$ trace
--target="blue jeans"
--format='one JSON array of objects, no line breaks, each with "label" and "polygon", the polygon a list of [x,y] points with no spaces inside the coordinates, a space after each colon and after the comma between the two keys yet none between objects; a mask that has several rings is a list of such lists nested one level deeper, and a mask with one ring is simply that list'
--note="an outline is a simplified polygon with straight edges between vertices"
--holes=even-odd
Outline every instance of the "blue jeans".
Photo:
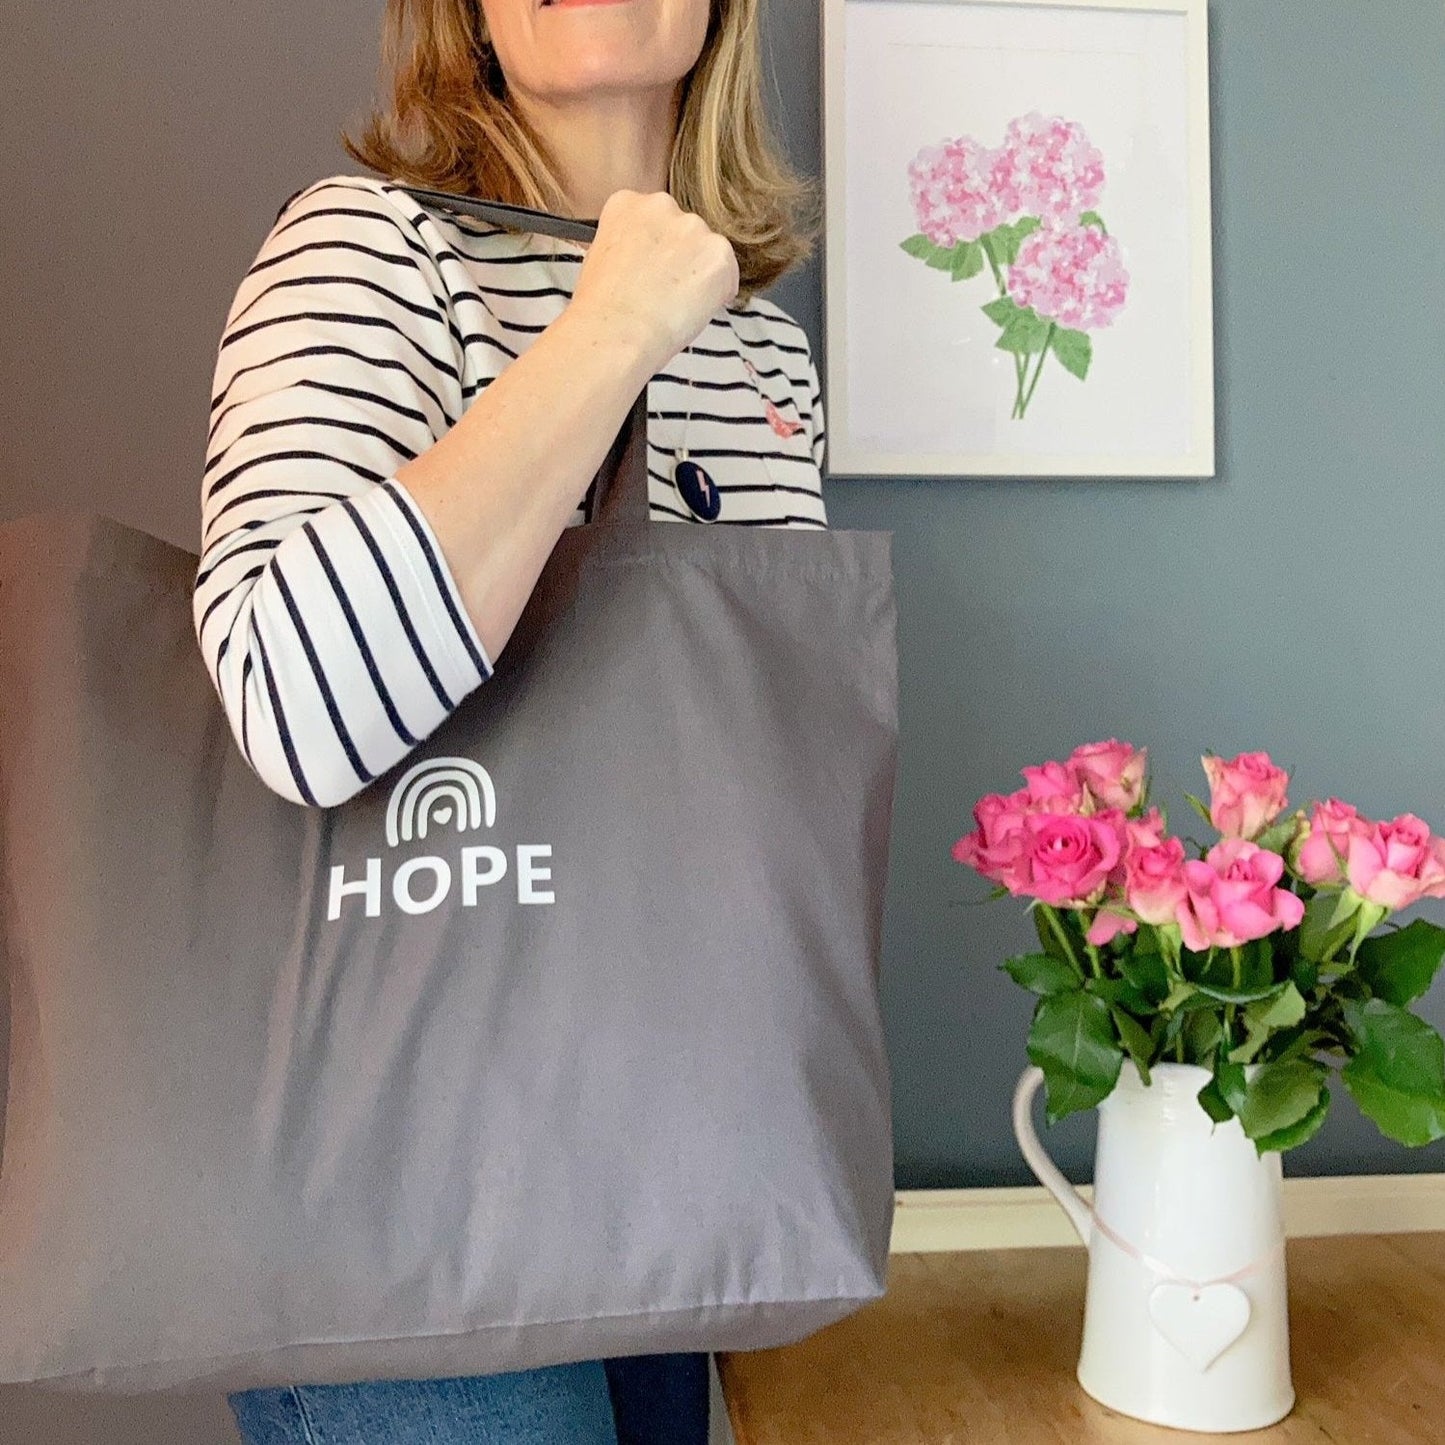
[{"label": "blue jeans", "polygon": [[620,1357],[502,1374],[430,1380],[265,1388],[230,1393],[227,1398],[246,1445],[707,1445],[709,1392],[708,1355],[687,1353]]}]

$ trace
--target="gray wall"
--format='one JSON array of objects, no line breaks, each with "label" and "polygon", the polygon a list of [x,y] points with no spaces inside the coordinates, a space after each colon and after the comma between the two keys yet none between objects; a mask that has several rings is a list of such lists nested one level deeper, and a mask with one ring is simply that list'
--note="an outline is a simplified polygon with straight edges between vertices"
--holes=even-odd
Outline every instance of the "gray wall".
[{"label": "gray wall", "polygon": [[[1338,791],[1377,815],[1413,808],[1445,830],[1445,647],[1439,623],[1445,512],[1445,409],[1441,386],[1445,11],[1431,0],[1213,0],[1212,31],[1219,477],[1207,482],[890,481],[833,483],[828,497],[835,525],[893,530],[898,571],[904,744],[887,932],[886,1001],[895,1072],[899,1185],[913,1188],[1026,1182],[1007,1124],[1009,1091],[1022,1062],[1029,1001],[992,966],[1029,940],[1011,905],[973,906],[983,891],[947,855],[978,793],[1007,785],[1018,767],[1110,733],[1150,746],[1171,812],[1199,785],[1198,753],[1264,746],[1294,768],[1298,798]],[[93,0],[84,15],[30,1],[11,22],[0,69],[8,109],[3,247],[10,318],[0,350],[0,518],[58,504],[93,507],[193,550],[214,348],[233,292],[282,199],[314,178],[353,166],[334,139],[340,124],[356,120],[375,79],[380,0],[210,5]],[[0,1445],[222,1441],[234,1437],[220,1399],[77,1403],[0,1389]],[[772,0],[773,100],[799,163],[818,165],[817,16],[813,0]],[[1409,1154],[1379,1139],[1337,1088],[1335,1117],[1320,1138],[1288,1160],[1291,1173],[1445,1170],[1445,1143]],[[820,272],[814,263],[773,293],[808,328],[822,364]],[[1052,1135],[1066,1169],[1087,1178],[1091,1127],[1073,1120]],[[1445,1027],[1445,984],[1424,1011]]]}]

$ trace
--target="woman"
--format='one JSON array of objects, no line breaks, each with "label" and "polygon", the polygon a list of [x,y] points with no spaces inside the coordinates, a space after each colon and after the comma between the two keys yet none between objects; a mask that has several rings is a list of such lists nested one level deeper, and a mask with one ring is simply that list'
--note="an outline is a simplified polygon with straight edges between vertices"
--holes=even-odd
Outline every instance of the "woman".
[{"label": "woman", "polygon": [[[316,181],[285,203],[234,297],[218,350],[202,497],[202,552],[193,594],[197,639],[244,756],[270,788],[301,805],[336,806],[396,764],[489,676],[559,535],[584,517],[584,494],[639,392],[647,388],[650,507],[654,520],[824,527],[820,482],[824,437],[818,379],[805,334],[777,305],[755,295],[807,254],[811,238],[798,216],[812,192],[779,158],[762,115],[757,0],[479,0],[389,0],[386,40],[397,70],[392,104],[347,151],[382,176],[599,221],[593,242],[573,245],[426,210],[388,180],[345,174]],[[229,1397],[241,1431],[251,1444],[386,1445],[400,1441],[687,1445],[707,1439],[707,1356],[660,1354],[484,1377],[243,1391]]]}]

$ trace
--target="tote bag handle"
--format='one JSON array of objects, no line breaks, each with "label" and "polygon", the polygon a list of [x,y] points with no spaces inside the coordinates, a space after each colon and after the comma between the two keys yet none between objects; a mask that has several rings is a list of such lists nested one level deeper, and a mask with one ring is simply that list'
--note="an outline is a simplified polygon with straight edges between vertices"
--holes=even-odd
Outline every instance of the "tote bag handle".
[{"label": "tote bag handle", "polygon": [[[588,522],[646,523],[649,517],[646,451],[647,394],[645,385],[632,405],[622,427],[591,484],[584,505]],[[462,213],[511,229],[582,242],[595,238],[597,222],[564,217],[536,209],[390,181],[427,208]]]}]

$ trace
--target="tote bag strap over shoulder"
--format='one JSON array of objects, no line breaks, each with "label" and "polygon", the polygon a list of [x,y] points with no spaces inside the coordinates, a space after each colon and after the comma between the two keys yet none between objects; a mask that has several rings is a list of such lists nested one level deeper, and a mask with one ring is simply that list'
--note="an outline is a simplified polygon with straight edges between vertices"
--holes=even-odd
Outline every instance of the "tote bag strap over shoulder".
[{"label": "tote bag strap over shoulder", "polygon": [[[646,523],[649,517],[646,451],[647,395],[645,386],[631,406],[627,419],[593,480],[586,503],[589,522]],[[468,215],[510,229],[577,241],[591,241],[597,232],[597,222],[563,217],[546,211],[391,181],[426,208]]]}]

